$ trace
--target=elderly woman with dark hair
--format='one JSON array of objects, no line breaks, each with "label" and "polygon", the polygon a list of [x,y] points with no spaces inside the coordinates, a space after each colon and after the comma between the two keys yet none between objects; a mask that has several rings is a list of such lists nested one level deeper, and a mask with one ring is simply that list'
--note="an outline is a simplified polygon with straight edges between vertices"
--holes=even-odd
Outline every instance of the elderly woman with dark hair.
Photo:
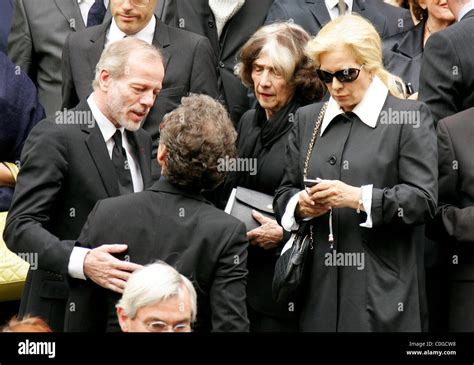
[{"label": "elderly woman with dark hair", "polygon": [[[238,125],[238,137],[237,146],[239,158],[256,161],[256,171],[248,171],[232,172],[224,184],[221,205],[228,198],[233,188],[239,186],[258,191],[273,196],[282,179],[283,171],[282,159],[285,154],[287,137],[292,125],[294,113],[301,106],[319,100],[323,94],[323,87],[316,73],[316,69],[311,59],[305,54],[304,49],[311,37],[299,26],[286,23],[276,23],[261,28],[249,39],[242,49],[238,69],[243,83],[254,91],[258,104],[256,108],[248,111],[243,115]],[[271,286],[277,249],[281,246],[284,236],[282,227],[274,220],[267,218],[255,211],[252,216],[262,225],[248,232],[248,237],[250,242],[248,267],[249,275],[247,292],[249,317],[251,322],[251,331],[280,331],[293,329],[292,308],[278,306],[272,299]]]},{"label": "elderly woman with dark hair", "polygon": [[[302,331],[335,332],[416,331],[426,330],[426,304],[423,267],[423,251],[424,223],[435,214],[437,199],[437,146],[432,117],[426,105],[420,102],[404,99],[397,86],[397,79],[383,68],[381,40],[374,27],[360,16],[346,15],[328,23],[308,45],[307,50],[319,68],[318,71],[331,96],[328,103],[317,103],[302,108],[296,113],[294,127],[289,135],[285,173],[282,185],[277,191],[274,204],[283,226],[287,231],[295,231],[304,222],[313,247],[308,253],[302,285],[299,324]],[[304,178],[323,180],[309,187]],[[289,240],[283,252],[293,244]]]}]

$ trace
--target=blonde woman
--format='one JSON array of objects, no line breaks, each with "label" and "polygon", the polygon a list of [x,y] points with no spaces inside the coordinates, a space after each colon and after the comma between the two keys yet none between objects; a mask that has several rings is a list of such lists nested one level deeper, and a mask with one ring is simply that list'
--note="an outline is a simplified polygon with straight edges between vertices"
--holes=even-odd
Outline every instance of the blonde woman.
[{"label": "blonde woman", "polygon": [[[435,214],[437,194],[437,154],[436,137],[430,112],[424,104],[401,98],[396,78],[387,72],[382,65],[381,41],[374,27],[360,16],[343,16],[327,24],[308,45],[307,50],[319,68],[318,72],[331,96],[327,105],[319,103],[301,108],[296,114],[296,122],[289,137],[284,180],[276,194],[275,205],[283,227],[287,230],[295,230],[302,220],[312,220],[313,248],[309,253],[302,290],[299,323],[301,331],[423,331],[426,327],[426,315],[423,273],[423,223]],[[322,182],[304,189],[303,175],[310,179],[322,178]],[[319,130],[315,131],[318,118],[321,122]]]}]

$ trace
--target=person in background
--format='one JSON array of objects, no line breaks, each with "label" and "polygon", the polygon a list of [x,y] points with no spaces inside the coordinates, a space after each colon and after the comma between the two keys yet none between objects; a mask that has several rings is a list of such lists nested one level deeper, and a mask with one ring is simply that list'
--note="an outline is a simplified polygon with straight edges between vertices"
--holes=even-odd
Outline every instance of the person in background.
[{"label": "person in background", "polygon": [[[239,158],[257,161],[256,172],[231,172],[223,185],[220,206],[224,207],[233,188],[240,186],[273,196],[281,182],[284,170],[281,158],[285,153],[288,135],[293,125],[294,114],[299,107],[320,100],[323,94],[323,86],[316,73],[316,68],[312,60],[305,54],[304,49],[310,38],[309,34],[298,25],[287,23],[276,23],[260,28],[246,43],[242,49],[238,66],[240,77],[244,85],[252,89],[258,102],[257,107],[246,112],[238,124],[238,132],[237,149]],[[248,264],[249,275],[247,287],[247,300],[251,331],[296,331],[296,324],[293,313],[289,311],[288,305],[278,305],[272,298],[272,281],[275,263],[285,238],[283,228],[274,220],[266,217],[255,211],[252,215],[262,226],[246,233],[250,242]]]},{"label": "person in background", "polygon": [[310,35],[316,35],[325,24],[341,15],[356,13],[370,21],[375,27],[383,39],[398,33],[403,32],[413,27],[413,22],[408,10],[397,7],[387,4],[381,0],[318,0],[314,1],[300,0],[275,0],[268,13],[265,24],[281,21],[290,21],[303,27]]},{"label": "person in background", "polygon": [[197,313],[197,294],[191,282],[172,267],[160,260],[152,264],[147,265],[133,273],[128,280],[121,298],[117,305],[117,315],[122,332],[191,332],[193,323],[196,319]]},{"label": "person in background", "polygon": [[[383,69],[381,40],[375,28],[360,16],[348,15],[329,22],[307,46],[307,51],[319,68],[318,73],[331,95],[328,103],[317,103],[299,109],[296,114],[294,126],[289,136],[283,181],[275,196],[274,207],[284,229],[291,232],[297,229],[303,220],[311,220],[314,250],[309,250],[303,280],[299,326],[302,331],[333,332],[381,332],[424,331],[427,327],[423,256],[424,222],[434,216],[437,200],[437,159],[436,136],[430,112],[423,103],[405,99],[397,85],[397,78]],[[305,189],[304,178],[313,179],[322,178],[321,182]],[[321,122],[319,130],[315,129],[317,119]],[[406,120],[398,119],[405,114]]]},{"label": "person in background", "polygon": [[62,50],[66,37],[70,34],[100,23],[103,19],[110,18],[110,14],[106,17],[106,10],[109,0],[87,0],[83,1],[71,0],[63,0],[59,1],[53,0],[14,0],[14,9],[11,30],[8,40],[8,55],[12,62],[20,67],[33,81],[38,86],[39,99],[44,108],[48,117],[54,116],[61,106],[61,66]]},{"label": "person in background", "polygon": [[210,41],[217,59],[218,67],[217,66],[220,98],[227,106],[233,122],[236,126],[244,112],[250,108],[250,103],[247,93],[247,89],[234,73],[234,68],[238,60],[238,55],[243,45],[259,27],[263,24],[273,0],[229,0],[225,1],[219,0],[170,0],[174,7],[168,6],[168,12],[173,14],[173,22],[167,23],[175,26],[207,37]]},{"label": "person in background", "polygon": [[464,110],[474,107],[474,55],[471,48],[474,43],[474,0],[448,0],[447,4],[458,22],[451,26],[430,36],[425,48],[420,75],[419,100],[425,102],[431,110],[435,123],[439,120]]},{"label": "person in background", "polygon": [[414,94],[418,92],[421,67],[423,59],[423,52],[427,41],[432,34],[444,29],[453,23],[455,19],[447,4],[447,0],[410,0],[415,15],[420,22],[413,28],[404,33],[397,34],[384,40],[384,51],[383,55],[385,68],[393,74],[400,77],[406,85],[410,84],[408,88],[410,94]]}]

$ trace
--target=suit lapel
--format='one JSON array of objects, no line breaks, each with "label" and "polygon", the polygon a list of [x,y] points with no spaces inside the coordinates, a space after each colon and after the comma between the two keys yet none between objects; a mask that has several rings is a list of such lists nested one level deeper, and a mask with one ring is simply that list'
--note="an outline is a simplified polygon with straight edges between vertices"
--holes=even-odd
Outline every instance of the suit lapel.
[{"label": "suit lapel", "polygon": [[171,57],[170,53],[166,49],[170,44],[168,26],[160,20],[156,18],[156,24],[153,42],[152,42],[155,47],[159,48],[162,54],[165,73],[166,74],[167,66]]},{"label": "suit lapel", "polygon": [[365,0],[354,0],[352,12],[360,15],[369,20],[374,26],[378,31],[381,37],[385,34],[386,20],[385,16],[376,10],[376,7],[370,4],[365,4]]},{"label": "suit lapel", "polygon": [[320,0],[306,0],[307,5],[308,5],[311,12],[319,24],[320,28],[322,27],[331,20],[330,16],[324,1]]},{"label": "suit lapel", "polygon": [[73,30],[78,31],[85,29],[85,26],[83,20],[77,1],[73,0],[74,1],[68,0],[54,0],[57,6],[70,25]]},{"label": "suit lapel", "polygon": [[95,74],[95,68],[99,60],[104,49],[105,45],[107,30],[110,27],[111,21],[111,20],[95,27],[93,32],[89,38],[89,48],[87,52],[88,59],[90,71],[90,74],[93,75]]},{"label": "suit lapel", "polygon": [[411,31],[407,32],[400,42],[397,48],[398,52],[412,59],[421,54],[422,54],[423,50],[424,26],[425,22],[422,21],[414,28]]},{"label": "suit lapel", "polygon": [[[95,123],[93,128],[90,128],[86,125],[81,126],[82,132],[86,134],[85,139],[85,143],[100,176],[103,184],[108,195],[111,197],[120,195],[117,181],[118,179],[107,150],[106,144],[97,123]],[[83,101],[73,110],[91,112],[87,102]]]},{"label": "suit lapel", "polygon": [[152,184],[150,171],[151,171],[150,161],[149,157],[146,156],[144,147],[140,141],[138,137],[137,132],[126,131],[127,137],[130,144],[138,161],[143,181],[145,189]]}]

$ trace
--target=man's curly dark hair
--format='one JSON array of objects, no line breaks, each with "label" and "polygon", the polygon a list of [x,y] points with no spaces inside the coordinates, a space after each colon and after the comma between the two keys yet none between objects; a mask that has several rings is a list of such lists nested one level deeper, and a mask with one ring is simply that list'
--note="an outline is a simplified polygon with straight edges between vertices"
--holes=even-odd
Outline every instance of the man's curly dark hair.
[{"label": "man's curly dark hair", "polygon": [[165,116],[160,128],[160,145],[166,146],[167,152],[162,172],[171,184],[176,185],[184,189],[199,192],[203,190],[211,190],[218,186],[224,179],[227,172],[219,168],[223,159],[236,157],[235,143],[237,134],[231,121],[228,113],[222,104],[207,95],[192,95],[182,98],[180,106]]}]

